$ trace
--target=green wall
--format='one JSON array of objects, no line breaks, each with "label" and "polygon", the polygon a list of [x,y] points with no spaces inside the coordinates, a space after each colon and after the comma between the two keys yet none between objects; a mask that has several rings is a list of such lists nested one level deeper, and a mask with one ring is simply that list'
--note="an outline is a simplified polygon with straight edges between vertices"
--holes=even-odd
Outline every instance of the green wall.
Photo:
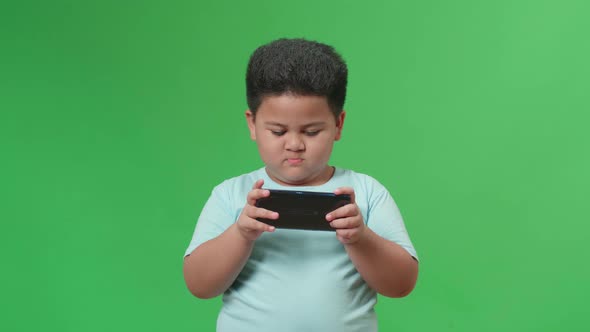
[{"label": "green wall", "polygon": [[7,1],[0,4],[0,141],[2,273],[2,330],[13,331],[213,331],[220,300],[198,300],[186,290],[182,276],[182,256],[192,234],[198,215],[214,184],[261,166],[254,143],[249,140],[243,114],[246,109],[244,75],[249,54],[259,45],[279,37],[305,37],[334,45],[349,63],[350,81],[344,137],[336,146],[331,163],[370,174],[387,186],[395,197],[421,259],[420,279],[414,292],[405,299],[379,298],[380,331],[583,331],[590,325],[589,213],[590,3],[584,0],[540,1],[259,1]]}]

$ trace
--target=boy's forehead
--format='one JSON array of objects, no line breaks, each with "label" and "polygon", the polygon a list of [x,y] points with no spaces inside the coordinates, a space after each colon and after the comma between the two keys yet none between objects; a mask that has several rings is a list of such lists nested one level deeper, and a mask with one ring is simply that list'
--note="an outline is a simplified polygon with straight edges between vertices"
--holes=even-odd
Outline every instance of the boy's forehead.
[{"label": "boy's forehead", "polygon": [[[277,122],[277,121],[268,120],[263,122],[264,125],[270,126],[287,127],[293,126],[312,127],[319,127],[325,125],[326,125],[327,121],[314,121],[308,122],[300,121],[296,122],[292,121]],[[300,119],[303,120],[305,119]]]},{"label": "boy's forehead", "polygon": [[322,122],[318,120],[333,115],[327,101],[326,97],[320,96],[301,96],[285,94],[277,96],[268,96],[263,99],[257,112],[257,115],[263,117],[269,121],[279,122],[279,120],[271,120],[274,118],[281,118],[285,120],[289,119],[294,120],[304,120],[319,119],[314,122]]}]

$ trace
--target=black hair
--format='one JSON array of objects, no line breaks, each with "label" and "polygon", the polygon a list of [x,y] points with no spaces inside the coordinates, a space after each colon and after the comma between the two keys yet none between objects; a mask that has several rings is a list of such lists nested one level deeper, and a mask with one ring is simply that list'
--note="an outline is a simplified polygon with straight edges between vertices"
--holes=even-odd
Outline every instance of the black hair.
[{"label": "black hair", "polygon": [[332,46],[313,41],[298,38],[296,39],[279,39],[263,45],[256,49],[250,58],[247,69],[246,78],[246,85],[247,101],[250,111],[255,114],[264,97],[291,94],[303,96],[325,96],[329,106],[334,115],[337,116],[342,112],[345,101],[348,71],[345,62]]}]

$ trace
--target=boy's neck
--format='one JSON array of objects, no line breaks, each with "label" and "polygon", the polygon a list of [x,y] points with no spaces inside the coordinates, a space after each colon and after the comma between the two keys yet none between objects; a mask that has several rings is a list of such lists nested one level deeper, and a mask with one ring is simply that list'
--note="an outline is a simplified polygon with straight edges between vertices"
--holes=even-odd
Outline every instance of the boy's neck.
[{"label": "boy's neck", "polygon": [[265,166],[265,171],[268,177],[273,181],[278,184],[282,186],[294,187],[315,186],[320,186],[330,181],[334,175],[336,170],[333,166],[326,165],[326,168],[315,178],[305,182],[301,183],[293,183],[285,182],[276,177],[270,173]]}]

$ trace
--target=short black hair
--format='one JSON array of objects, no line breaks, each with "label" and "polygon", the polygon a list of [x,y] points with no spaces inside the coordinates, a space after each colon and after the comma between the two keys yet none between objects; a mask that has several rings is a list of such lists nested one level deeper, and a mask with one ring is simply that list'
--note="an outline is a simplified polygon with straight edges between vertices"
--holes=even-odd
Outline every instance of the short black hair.
[{"label": "short black hair", "polygon": [[334,115],[338,116],[343,110],[346,94],[348,70],[345,62],[332,46],[321,43],[300,38],[292,39],[283,38],[271,42],[256,49],[250,58],[247,69],[246,78],[246,86],[247,102],[250,110],[254,115],[265,97],[291,94],[303,96],[325,96],[329,106]]}]

